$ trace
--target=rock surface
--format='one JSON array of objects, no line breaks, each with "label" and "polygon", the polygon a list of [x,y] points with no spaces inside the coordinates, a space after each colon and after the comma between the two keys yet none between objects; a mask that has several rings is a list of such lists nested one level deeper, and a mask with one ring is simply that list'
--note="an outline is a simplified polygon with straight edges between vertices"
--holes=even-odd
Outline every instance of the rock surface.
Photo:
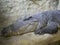
[{"label": "rock surface", "polygon": [[[42,11],[51,10],[57,10],[58,9],[59,11],[60,7],[60,0],[0,0],[0,30],[4,27],[10,25],[11,24],[18,19],[22,17],[26,18],[23,16],[27,15],[28,16],[38,13]],[[60,31],[56,34],[52,35],[48,34],[40,35],[35,35],[33,32],[22,35],[14,36],[8,38],[2,37],[0,37],[0,45],[48,45],[50,43],[60,40],[60,36],[58,35],[60,35]]]},{"label": "rock surface", "polygon": [[56,34],[52,35],[48,34],[40,35],[35,35],[33,32],[29,33],[19,36],[20,35],[16,36],[8,37],[9,38],[0,37],[0,45],[47,45],[53,42],[60,40],[60,31]]}]

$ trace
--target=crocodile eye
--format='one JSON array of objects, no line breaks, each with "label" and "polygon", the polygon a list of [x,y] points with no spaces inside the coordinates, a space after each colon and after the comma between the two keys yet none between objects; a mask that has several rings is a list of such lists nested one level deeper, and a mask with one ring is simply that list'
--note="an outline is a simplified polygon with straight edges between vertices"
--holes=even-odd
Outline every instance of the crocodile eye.
[{"label": "crocodile eye", "polygon": [[24,21],[28,20],[32,18],[32,16],[29,17],[24,19],[23,21]]}]

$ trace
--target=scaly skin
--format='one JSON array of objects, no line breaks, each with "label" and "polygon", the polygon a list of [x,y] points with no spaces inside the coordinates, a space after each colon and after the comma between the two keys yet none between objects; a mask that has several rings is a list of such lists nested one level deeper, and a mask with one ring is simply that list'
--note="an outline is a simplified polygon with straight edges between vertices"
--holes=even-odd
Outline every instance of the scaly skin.
[{"label": "scaly skin", "polygon": [[1,36],[11,36],[24,34],[29,32],[33,32],[32,31],[36,33],[34,34],[46,34],[44,33],[54,34],[58,32],[58,26],[60,26],[60,10],[52,10],[50,11],[45,11],[35,15],[29,17],[22,20],[20,20],[20,19],[16,21],[16,22],[12,24],[7,27],[3,28],[3,30],[1,32]]}]

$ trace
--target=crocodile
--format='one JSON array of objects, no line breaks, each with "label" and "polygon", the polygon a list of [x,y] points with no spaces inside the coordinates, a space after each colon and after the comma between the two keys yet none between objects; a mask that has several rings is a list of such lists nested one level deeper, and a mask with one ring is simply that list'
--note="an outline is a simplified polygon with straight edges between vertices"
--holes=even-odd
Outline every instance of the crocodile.
[{"label": "crocodile", "polygon": [[38,35],[49,34],[56,34],[58,32],[58,28],[60,25],[60,10],[50,10],[48,11],[44,11],[37,14],[35,14],[26,18],[21,19],[23,20],[19,19],[17,20],[12,24],[8,26],[3,28],[1,32],[1,36],[8,36],[6,37],[11,36],[20,35],[31,32],[34,32],[34,34],[40,34]]}]

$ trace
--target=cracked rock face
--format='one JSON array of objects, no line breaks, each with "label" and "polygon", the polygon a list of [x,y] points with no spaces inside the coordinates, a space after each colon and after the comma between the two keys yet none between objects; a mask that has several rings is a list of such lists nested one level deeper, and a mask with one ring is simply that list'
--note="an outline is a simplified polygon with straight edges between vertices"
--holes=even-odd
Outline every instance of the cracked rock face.
[{"label": "cracked rock face", "polygon": [[[58,9],[59,10],[60,9],[60,0],[0,0],[0,31],[4,27],[8,26],[9,25],[15,22],[16,20],[19,19],[19,18],[22,19],[21,17],[25,18],[25,15],[27,15],[27,18],[28,16],[36,14],[37,13],[41,12],[41,11],[46,11],[46,10],[57,10]],[[40,35],[37,36],[37,35],[34,35],[34,33],[28,33],[26,35],[25,34],[21,36],[13,36],[8,38],[5,38],[3,37],[3,38],[0,38],[1,40],[0,40],[0,45],[47,45],[47,41],[48,43],[51,42],[51,39],[55,40],[55,38],[51,38],[55,36],[51,36],[51,35],[42,35],[40,36]],[[57,37],[56,40],[59,40],[60,38],[58,35],[59,35],[59,33],[58,34],[57,33],[55,37]],[[46,38],[44,38],[45,36]],[[47,37],[49,37],[47,38]],[[47,40],[47,39],[49,39]],[[46,36],[47,36],[47,37]],[[41,38],[42,37],[42,38]],[[59,38],[58,37],[59,37]],[[58,38],[58,39],[57,39]],[[32,43],[33,42],[33,43]],[[42,43],[41,43],[42,42]]]}]

